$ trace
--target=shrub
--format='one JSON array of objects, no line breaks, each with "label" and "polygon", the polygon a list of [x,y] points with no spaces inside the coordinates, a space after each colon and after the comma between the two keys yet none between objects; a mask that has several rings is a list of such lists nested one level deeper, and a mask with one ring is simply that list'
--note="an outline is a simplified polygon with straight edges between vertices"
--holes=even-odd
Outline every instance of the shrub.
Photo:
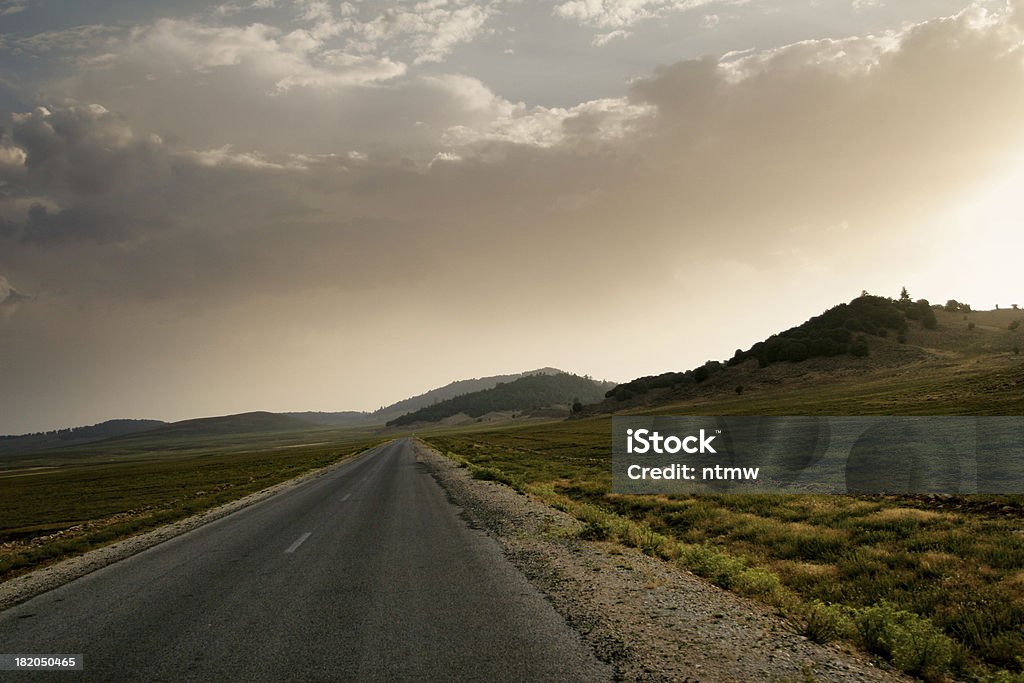
[{"label": "shrub", "polygon": [[954,654],[954,643],[928,620],[910,612],[898,609],[884,601],[877,605],[856,611],[855,623],[857,631],[866,649],[889,659],[900,669],[929,681],[943,680]]},{"label": "shrub", "polygon": [[470,464],[469,467],[473,478],[480,480],[498,482],[510,486],[514,488],[518,488],[518,482],[508,475],[497,468],[482,466],[478,466]]},{"label": "shrub", "polygon": [[919,312],[921,324],[926,329],[933,330],[937,328],[937,320],[933,309],[928,304],[926,300],[922,300],[917,303]]},{"label": "shrub", "polygon": [[799,609],[789,619],[790,623],[795,627],[798,633],[817,643],[827,643],[845,636],[850,632],[852,625],[845,609],[838,605],[829,605],[816,601]]},{"label": "shrub", "polygon": [[975,323],[973,322],[969,322],[967,328],[970,332],[971,331],[975,329]]},{"label": "shrub", "polygon": [[680,556],[680,562],[696,574],[705,578],[722,588],[729,589],[741,583],[741,577],[747,568],[742,560],[724,554],[709,545],[690,545],[681,547]]},{"label": "shrub", "polygon": [[612,535],[612,528],[606,521],[596,519],[588,521],[584,527],[577,532],[577,537],[583,540],[596,541],[604,541],[610,539]]},{"label": "shrub", "polygon": [[1009,324],[1008,329],[1011,331],[1017,330],[1020,325],[1020,320],[1015,320]]},{"label": "shrub", "polygon": [[771,604],[778,605],[784,600],[785,590],[778,576],[764,569],[749,568],[740,572],[735,579],[735,588],[740,594],[761,599]]},{"label": "shrub", "polygon": [[865,336],[861,335],[855,342],[850,345],[849,350],[850,355],[858,357],[865,357],[869,355],[869,350]]}]

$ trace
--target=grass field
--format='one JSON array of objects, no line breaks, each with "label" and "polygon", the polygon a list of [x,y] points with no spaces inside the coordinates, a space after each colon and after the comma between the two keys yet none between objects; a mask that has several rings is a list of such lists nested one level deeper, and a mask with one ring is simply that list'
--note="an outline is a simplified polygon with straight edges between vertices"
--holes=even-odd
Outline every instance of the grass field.
[{"label": "grass field", "polygon": [[[425,441],[471,468],[475,476],[505,482],[575,515],[585,522],[581,538],[620,541],[681,564],[721,586],[769,602],[789,617],[796,629],[814,640],[845,639],[884,657],[906,671],[928,680],[942,680],[951,675],[974,680],[1023,681],[1024,661],[1024,497],[927,497],[751,495],[625,496],[610,494],[611,419],[603,417],[564,422],[421,435]],[[878,392],[863,386],[845,397],[829,392],[829,403],[808,392],[781,402],[767,400],[744,406],[754,413],[809,414],[824,403],[835,414],[856,414],[864,395]],[[726,414],[743,412],[730,400],[721,405],[707,399],[656,411],[665,414]],[[920,385],[899,387],[890,381],[885,396],[921,397]],[[941,395],[943,390],[932,384],[924,395]],[[916,406],[903,399],[907,414],[918,413]]]},{"label": "grass field", "polygon": [[95,445],[45,454],[36,454],[0,471],[0,580],[42,565],[205,510],[355,454],[385,439],[361,431],[322,430],[288,434],[257,434],[166,440],[136,438],[114,442],[111,448]]}]

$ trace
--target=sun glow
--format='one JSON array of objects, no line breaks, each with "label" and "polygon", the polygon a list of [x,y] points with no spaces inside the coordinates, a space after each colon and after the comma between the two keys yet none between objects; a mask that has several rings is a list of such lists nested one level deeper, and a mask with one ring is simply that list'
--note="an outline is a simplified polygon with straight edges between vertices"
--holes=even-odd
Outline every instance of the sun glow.
[{"label": "sun glow", "polygon": [[1021,276],[1022,257],[1024,253],[1024,152],[1015,156],[1015,162],[940,219],[940,228],[928,238],[940,238],[945,246],[922,284],[929,293],[968,302],[977,309],[991,309],[998,305],[1006,307],[1013,303],[1024,304],[1024,280]]}]

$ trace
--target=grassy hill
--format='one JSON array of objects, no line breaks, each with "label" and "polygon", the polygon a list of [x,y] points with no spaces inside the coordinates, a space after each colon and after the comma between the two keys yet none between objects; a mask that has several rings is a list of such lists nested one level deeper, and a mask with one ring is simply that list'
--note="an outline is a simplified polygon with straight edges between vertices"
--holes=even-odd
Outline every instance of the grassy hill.
[{"label": "grassy hill", "polygon": [[163,421],[155,420],[115,419],[89,426],[77,427],[23,435],[0,436],[0,458],[6,455],[21,454],[76,446],[111,438],[147,431],[165,425]]},{"label": "grassy hill", "polygon": [[554,375],[564,372],[555,368],[546,367],[540,369],[519,373],[491,376],[454,381],[446,385],[402,400],[371,412],[344,411],[340,412],[303,412],[286,413],[284,414],[324,426],[339,427],[362,426],[376,424],[382,424],[406,414],[458,396],[493,388],[501,383],[512,382],[521,378],[534,375]]},{"label": "grassy hill", "polygon": [[721,414],[852,414],[968,414],[1021,414],[1024,410],[1024,321],[1024,312],[1013,310],[978,311],[946,309],[919,302],[908,303],[877,297],[860,297],[849,304],[839,305],[799,326],[774,335],[746,350],[738,349],[729,361],[709,361],[696,369],[640,378],[613,388],[602,403],[587,408],[584,414],[662,412]]},{"label": "grassy hill", "polygon": [[312,423],[291,416],[262,411],[224,416],[192,419],[171,423],[147,432],[145,436],[159,438],[172,437],[193,438],[198,437],[243,434],[294,431],[306,431],[317,428]]},{"label": "grassy hill", "polygon": [[444,386],[403,400],[382,408],[373,413],[374,417],[386,422],[402,415],[463,395],[491,389],[501,384],[514,382],[525,377],[541,375],[554,375],[565,374],[561,370],[549,367],[525,372],[454,381]]},{"label": "grassy hill", "polygon": [[547,374],[530,375],[507,383],[500,383],[493,388],[468,393],[427,406],[388,421],[388,426],[399,426],[423,422],[435,422],[461,414],[476,418],[492,412],[534,410],[560,404],[586,403],[599,400],[611,384],[592,380],[587,378],[565,373],[551,375]]},{"label": "grassy hill", "polygon": [[281,413],[281,415],[298,419],[310,423],[326,427],[345,427],[367,425],[377,422],[373,417],[373,413],[358,411],[338,411],[334,412],[312,411],[294,412]]}]

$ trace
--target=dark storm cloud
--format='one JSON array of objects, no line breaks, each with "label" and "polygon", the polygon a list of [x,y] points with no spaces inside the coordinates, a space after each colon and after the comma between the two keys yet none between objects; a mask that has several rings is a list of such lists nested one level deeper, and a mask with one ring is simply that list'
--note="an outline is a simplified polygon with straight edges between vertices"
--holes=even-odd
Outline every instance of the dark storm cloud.
[{"label": "dark storm cloud", "polygon": [[28,211],[26,220],[21,229],[22,240],[31,243],[42,243],[58,241],[90,239],[102,242],[115,242],[129,238],[133,226],[139,225],[121,211],[116,211],[112,208],[95,209],[79,207],[64,209],[54,212],[39,204],[33,204]]},{"label": "dark storm cloud", "polygon": [[12,141],[25,152],[26,189],[45,188],[48,192],[87,195],[122,193],[146,184],[160,183],[166,180],[167,161],[160,140],[150,137],[140,138],[123,119],[98,104],[49,109],[40,107],[30,113],[14,114],[10,128]]},{"label": "dark storm cloud", "polygon": [[37,107],[34,111],[10,114],[0,139],[0,177],[4,182],[0,205],[6,234],[16,233],[26,242],[44,243],[68,240],[123,241],[163,220],[154,216],[154,202],[167,188],[173,176],[172,160],[160,140],[152,136],[138,137],[124,120],[99,105],[73,105],[64,107]]}]

